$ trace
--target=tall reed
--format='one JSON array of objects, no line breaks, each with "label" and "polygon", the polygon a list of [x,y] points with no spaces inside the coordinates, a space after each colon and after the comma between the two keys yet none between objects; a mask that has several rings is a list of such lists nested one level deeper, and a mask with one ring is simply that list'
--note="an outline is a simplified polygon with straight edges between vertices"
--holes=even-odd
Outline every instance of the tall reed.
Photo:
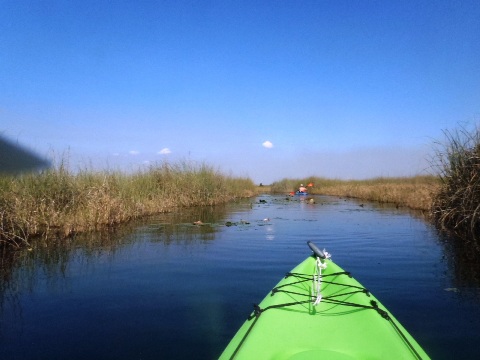
[{"label": "tall reed", "polygon": [[181,162],[173,164],[165,163],[153,166],[148,169],[131,174],[114,171],[97,172],[86,170],[73,173],[68,168],[64,160],[58,166],[40,173],[23,175],[18,177],[8,176],[0,177],[0,242],[19,246],[35,236],[56,237],[64,238],[75,233],[96,230],[144,216],[171,211],[182,207],[220,204],[233,199],[254,195],[255,186],[251,179],[230,177],[203,163]]},{"label": "tall reed", "polygon": [[445,143],[438,142],[435,160],[434,164],[438,170],[441,181],[441,187],[434,200],[432,207],[432,213],[436,223],[440,228],[450,231],[466,239],[478,240],[480,233],[480,130],[477,126],[472,130],[462,127],[453,131],[445,131]]}]

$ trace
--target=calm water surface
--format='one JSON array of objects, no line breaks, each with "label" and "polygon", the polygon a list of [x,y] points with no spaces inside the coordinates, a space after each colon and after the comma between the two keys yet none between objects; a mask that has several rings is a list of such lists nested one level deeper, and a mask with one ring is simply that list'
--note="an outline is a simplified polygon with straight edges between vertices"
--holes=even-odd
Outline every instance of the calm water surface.
[{"label": "calm water surface", "polygon": [[[125,226],[113,233],[84,236],[62,243],[36,243],[33,250],[6,254],[1,260],[0,297],[0,359],[216,359],[251,311],[253,303],[258,303],[285,273],[310,254],[306,241],[313,240],[319,247],[327,249],[338,264],[350,272],[383,302],[434,359],[475,359],[480,357],[480,294],[476,259],[458,260],[470,254],[446,244],[433,228],[414,214],[393,208],[366,203],[362,208],[358,202],[329,197],[316,197],[316,204],[309,204],[296,198],[262,196],[241,203],[213,209],[191,209],[180,214],[163,215],[142,223]],[[203,226],[192,225],[197,219],[205,222]]]}]

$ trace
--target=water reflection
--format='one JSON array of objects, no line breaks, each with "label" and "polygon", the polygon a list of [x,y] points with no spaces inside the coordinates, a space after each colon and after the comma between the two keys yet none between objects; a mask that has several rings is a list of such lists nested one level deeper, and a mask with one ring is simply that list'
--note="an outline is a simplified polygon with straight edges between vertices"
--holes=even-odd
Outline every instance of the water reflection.
[{"label": "water reflection", "polygon": [[[447,290],[458,293],[465,291],[480,296],[480,250],[476,247],[474,241],[470,242],[463,238],[434,229],[436,236],[443,252],[443,257],[447,263],[449,271],[453,275],[454,287]],[[425,222],[425,226],[435,229],[430,221],[429,214],[424,211],[405,208],[398,208],[391,204],[377,203],[369,203],[365,207],[386,215],[405,214]],[[360,204],[360,201],[350,200]]]},{"label": "water reflection", "polygon": [[444,249],[444,257],[448,264],[449,269],[453,273],[454,287],[451,291],[460,292],[470,289],[474,289],[477,296],[480,297],[480,251],[466,241],[462,238],[438,232],[439,240],[442,244]]},{"label": "water reflection", "polygon": [[[438,314],[450,308],[450,316],[465,317],[463,307],[469,305],[468,321],[456,325],[458,336],[464,336],[478,317],[478,299],[457,299],[480,288],[478,255],[448,238],[437,235],[430,225],[421,221],[423,214],[383,204],[365,203],[325,196],[316,196],[313,202],[282,196],[262,196],[255,199],[225,206],[187,209],[130,223],[110,231],[79,235],[74,238],[60,241],[35,241],[32,251],[3,251],[0,261],[0,358],[6,358],[22,349],[25,355],[17,358],[44,357],[84,358],[94,356],[112,358],[158,358],[158,353],[167,358],[215,358],[248,313],[250,303],[260,300],[282,274],[307,255],[305,240],[319,240],[319,245],[334,248],[335,259],[369,286],[378,289],[375,293],[431,349],[441,355],[445,348],[459,349],[458,339],[446,334],[449,321]],[[43,356],[38,354],[32,343],[45,343]],[[138,348],[147,349],[148,353],[137,354]],[[197,346],[188,348],[183,345],[188,342]]]},{"label": "water reflection", "polygon": [[[71,267],[75,264],[75,271],[84,271],[93,263],[100,261],[113,261],[118,253],[126,250],[141,239],[154,243],[160,242],[166,245],[185,243],[214,241],[216,232],[227,223],[227,216],[233,206],[237,212],[247,212],[251,210],[251,201],[244,200],[237,203],[223,206],[189,208],[170,213],[162,214],[129,223],[109,230],[82,234],[78,234],[74,237],[60,240],[50,239],[38,239],[32,242],[32,249],[13,250],[7,246],[0,248],[0,315],[5,309],[15,314],[21,313],[21,306],[19,300],[19,294],[32,292],[39,282],[43,282],[48,290],[66,286],[66,281]],[[200,220],[202,225],[193,224]]]}]

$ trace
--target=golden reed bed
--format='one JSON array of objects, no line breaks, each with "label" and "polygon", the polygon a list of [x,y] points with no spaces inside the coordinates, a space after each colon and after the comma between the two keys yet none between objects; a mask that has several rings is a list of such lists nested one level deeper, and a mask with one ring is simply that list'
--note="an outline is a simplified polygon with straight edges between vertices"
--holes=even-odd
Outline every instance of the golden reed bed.
[{"label": "golden reed bed", "polygon": [[431,209],[434,196],[438,191],[440,185],[439,178],[432,176],[414,176],[416,177],[384,178],[378,178],[366,180],[338,180],[314,177],[310,177],[305,179],[284,179],[271,185],[271,191],[277,193],[287,193],[296,189],[300,183],[308,184],[312,183],[314,187],[309,187],[309,193],[355,198],[367,201],[375,201],[385,203],[392,203],[398,206],[427,211]]},{"label": "golden reed bed", "polygon": [[226,176],[208,165],[187,163],[169,164],[165,163],[136,173],[82,171],[75,173],[70,172],[63,164],[41,173],[28,174],[20,176],[0,176],[0,243],[12,245],[16,247],[27,244],[30,238],[37,236],[64,238],[77,233],[98,230],[144,216],[165,212],[169,212],[182,207],[218,205],[239,198],[252,196],[256,189],[251,179]]}]

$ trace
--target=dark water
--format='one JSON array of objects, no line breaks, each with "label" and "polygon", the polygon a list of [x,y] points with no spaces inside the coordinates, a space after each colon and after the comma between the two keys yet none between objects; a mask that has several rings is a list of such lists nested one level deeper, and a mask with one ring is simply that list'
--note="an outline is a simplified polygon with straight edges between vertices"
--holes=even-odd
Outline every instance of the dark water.
[{"label": "dark water", "polygon": [[[140,224],[131,224],[111,233],[84,236],[61,243],[36,243],[33,251],[10,253],[2,256],[0,286],[0,359],[216,359],[251,310],[253,303],[258,303],[286,272],[310,254],[305,241],[311,240],[331,253],[333,260],[350,272],[383,302],[434,359],[475,359],[480,357],[477,345],[480,339],[480,294],[478,262],[471,254],[446,243],[432,227],[415,214],[369,203],[362,207],[357,202],[318,196],[314,205],[296,199],[288,201],[283,197],[263,196],[246,202],[213,209],[192,209],[151,219]],[[195,220],[202,220],[206,225],[193,226]]]}]

